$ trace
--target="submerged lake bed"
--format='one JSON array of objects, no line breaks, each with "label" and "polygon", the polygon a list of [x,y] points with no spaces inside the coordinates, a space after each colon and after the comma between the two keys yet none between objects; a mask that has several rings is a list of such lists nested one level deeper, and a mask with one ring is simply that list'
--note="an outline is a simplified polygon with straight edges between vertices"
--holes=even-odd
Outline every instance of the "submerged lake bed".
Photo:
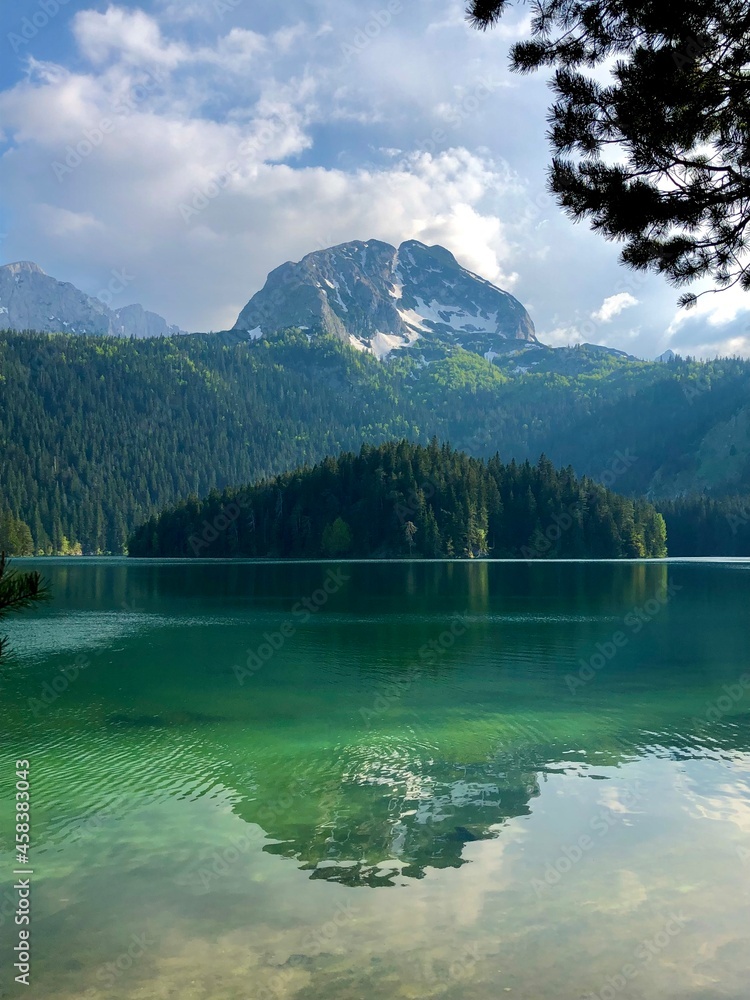
[{"label": "submerged lake bed", "polygon": [[[1,659],[0,936],[4,972],[16,943],[13,840],[15,761],[29,761],[32,882],[32,984],[34,997],[350,1000],[369,998],[676,1000],[746,999],[750,927],[750,561],[277,563],[57,559],[33,561],[53,585],[54,602],[7,623],[13,653]],[[7,972],[1,988],[21,991]]]}]

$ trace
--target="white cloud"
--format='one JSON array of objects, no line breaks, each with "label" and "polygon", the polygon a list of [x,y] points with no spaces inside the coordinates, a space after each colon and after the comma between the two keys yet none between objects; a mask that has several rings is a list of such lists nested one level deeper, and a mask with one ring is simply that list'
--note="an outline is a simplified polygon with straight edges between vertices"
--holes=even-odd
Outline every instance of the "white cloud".
[{"label": "white cloud", "polygon": [[215,49],[202,47],[194,52],[193,58],[215,64],[223,69],[238,72],[249,68],[259,54],[266,50],[266,42],[264,38],[255,32],[237,27],[233,27],[226,36],[220,39]]},{"label": "white cloud", "polygon": [[[72,72],[63,66],[37,63],[28,79],[0,95],[0,118],[14,146],[0,162],[0,188],[18,203],[29,205],[23,233],[15,238],[23,257],[38,258],[48,272],[62,278],[91,270],[90,287],[101,288],[102,274],[123,267],[135,276],[127,294],[189,330],[228,327],[271,268],[319,247],[357,238],[380,238],[397,244],[408,237],[446,244],[468,267],[507,286],[517,279],[510,262],[512,243],[500,214],[503,196],[522,208],[523,185],[503,161],[456,144],[346,170],[327,165],[296,167],[287,160],[312,147],[315,124],[336,121],[336,99],[324,72],[277,76],[275,59],[286,59],[289,48],[309,42],[296,27],[266,40],[246,28],[234,27],[209,45],[192,46],[165,37],[156,19],[141,12],[109,7],[103,14],[86,10],[75,17],[75,37],[83,55],[95,65],[90,72]],[[207,100],[228,90],[226,69],[239,74],[243,95],[221,121],[201,113]],[[110,124],[100,141],[92,142],[105,121]],[[255,58],[262,60],[259,73],[251,67]]]},{"label": "white cloud", "polygon": [[41,204],[35,208],[34,215],[43,231],[48,232],[51,236],[66,239],[72,236],[79,238],[84,237],[87,231],[102,233],[104,229],[100,221],[88,212],[75,212],[56,206]]},{"label": "white cloud", "polygon": [[680,309],[675,312],[667,329],[666,345],[678,354],[705,357],[742,355],[750,357],[750,296],[736,287],[714,294],[708,294],[699,298],[695,307],[691,309]]},{"label": "white cloud", "polygon": [[742,314],[750,311],[750,295],[739,288],[735,287],[723,291],[718,294],[708,294],[699,298],[697,303],[692,309],[679,309],[674,315],[668,329],[668,334],[674,334],[687,324],[692,324],[699,322],[712,328],[721,328],[735,322]]},{"label": "white cloud", "polygon": [[299,21],[298,23],[282,28],[272,34],[272,38],[273,42],[281,52],[286,52],[292,49],[296,43],[303,39],[307,31],[306,25]]},{"label": "white cloud", "polygon": [[217,8],[217,0],[178,0],[157,0],[157,4],[160,20],[170,22],[211,21],[221,16]]},{"label": "white cloud", "polygon": [[700,340],[696,343],[682,342],[677,338],[670,342],[670,347],[674,352],[683,356],[689,355],[704,358],[738,356],[750,357],[750,334],[731,336],[714,340]]},{"label": "white cloud", "polygon": [[[187,329],[216,328],[229,324],[272,267],[333,242],[374,237],[396,243],[411,237],[444,244],[469,268],[513,291],[532,313],[543,340],[601,342],[652,356],[674,317],[674,294],[656,277],[624,281],[615,248],[565,218],[544,189],[544,118],[549,99],[543,75],[517,79],[505,69],[508,45],[528,24],[508,18],[500,31],[478,32],[465,25],[463,0],[414,0],[378,26],[369,8],[323,0],[291,0],[281,7],[236,2],[220,12],[212,0],[156,0],[149,10],[120,6],[78,11],[72,21],[76,51],[60,57],[58,64],[28,61],[28,75],[0,94],[0,198],[7,259],[34,259],[58,278],[89,275],[87,290],[96,293],[114,267],[136,275],[127,294]],[[104,119],[113,127],[58,180],[54,167],[98,129]],[[639,303],[651,326],[635,331],[620,318],[623,310]],[[185,222],[179,206],[197,199],[206,207]],[[722,314],[721,307],[701,317],[709,328]],[[670,333],[699,333],[679,320]],[[719,327],[723,340],[743,332]],[[617,291],[602,303],[601,287]]]},{"label": "white cloud", "polygon": [[591,314],[593,319],[603,323],[608,323],[626,309],[630,308],[639,304],[639,300],[629,293],[623,292],[609,297],[605,299],[599,309]]},{"label": "white cloud", "polygon": [[543,332],[537,331],[540,339],[547,345],[553,347],[565,347],[585,342],[585,338],[575,326],[559,326]]},{"label": "white cloud", "polygon": [[[74,19],[74,34],[82,55],[96,67],[116,63],[143,71],[151,70],[155,67],[162,71],[172,71],[187,64],[212,64],[224,72],[238,73],[247,70],[267,47],[266,39],[256,32],[235,26],[231,27],[227,34],[217,38],[212,45],[191,46],[183,42],[165,41],[158,21],[140,10],[129,10],[111,5],[104,13],[89,10],[79,12]],[[278,39],[280,47],[297,35],[293,33]]]},{"label": "white cloud", "polygon": [[141,10],[129,10],[111,5],[103,14],[93,10],[80,11],[75,17],[73,24],[74,34],[82,54],[97,66],[105,63],[113,54],[125,61],[139,66],[156,65],[173,68],[187,57],[187,47],[182,44],[164,42],[158,22]]},{"label": "white cloud", "polygon": [[[112,78],[61,74],[55,84],[45,77],[0,96],[0,113],[17,138],[13,157],[0,162],[0,185],[21,201],[43,198],[45,210],[29,213],[24,233],[26,256],[37,257],[48,272],[65,279],[71,269],[84,272],[87,262],[98,261],[103,272],[124,267],[135,276],[127,294],[189,330],[228,327],[273,266],[322,246],[358,237],[374,237],[396,242],[412,237],[447,244],[469,265],[492,279],[500,276],[509,251],[502,222],[485,199],[504,185],[508,169],[459,147],[432,156],[423,152],[382,168],[349,172],[323,167],[296,168],[276,161],[310,143],[305,119],[284,87],[274,86],[256,103],[251,122],[220,122],[182,116],[148,99],[120,114],[112,110]],[[58,181],[51,167],[108,115],[115,126],[92,151]],[[100,288],[102,277],[94,269],[91,285]],[[305,103],[305,86],[300,86],[296,97]],[[199,206],[184,218],[183,206]]]}]

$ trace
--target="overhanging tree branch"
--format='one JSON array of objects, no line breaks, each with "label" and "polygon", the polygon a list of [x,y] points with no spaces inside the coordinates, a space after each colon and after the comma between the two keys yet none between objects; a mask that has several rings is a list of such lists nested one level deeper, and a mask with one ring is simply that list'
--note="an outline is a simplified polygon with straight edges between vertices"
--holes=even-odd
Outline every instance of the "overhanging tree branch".
[{"label": "overhanging tree branch", "polygon": [[[21,572],[9,569],[5,553],[3,551],[0,555],[0,619],[9,613],[18,612],[27,608],[33,604],[48,600],[50,596],[49,587],[38,572]],[[0,655],[7,650],[7,637],[0,637]]]},{"label": "overhanging tree branch", "polygon": [[[621,258],[629,266],[662,274],[676,286],[707,277],[718,287],[750,287],[746,231],[750,216],[750,0],[731,0],[724,4],[694,0],[675,5],[656,0],[535,0],[530,39],[516,44],[511,51],[511,67],[524,74],[548,65],[556,70],[552,83],[556,99],[547,118],[553,156],[549,184],[562,207],[576,222],[585,219],[607,238],[624,242]],[[469,20],[482,30],[493,27],[512,4],[509,0],[474,0],[469,7]],[[610,83],[603,85],[581,71],[614,59]],[[682,301],[691,305],[695,296],[684,296]]]}]

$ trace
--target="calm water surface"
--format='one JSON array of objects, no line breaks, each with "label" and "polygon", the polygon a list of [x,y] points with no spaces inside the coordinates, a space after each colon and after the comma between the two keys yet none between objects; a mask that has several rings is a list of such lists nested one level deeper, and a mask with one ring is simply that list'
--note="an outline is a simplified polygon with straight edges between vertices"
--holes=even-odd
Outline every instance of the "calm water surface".
[{"label": "calm water surface", "polygon": [[[45,998],[377,1000],[381,998],[512,999],[747,1000],[750,959],[750,692],[749,637],[750,562],[709,563],[161,564],[105,560],[55,560],[42,564],[56,594],[53,604],[9,623],[14,653],[1,664],[2,730],[0,737],[0,994]],[[30,992],[13,982],[13,786],[16,758],[32,762],[33,984]]]}]

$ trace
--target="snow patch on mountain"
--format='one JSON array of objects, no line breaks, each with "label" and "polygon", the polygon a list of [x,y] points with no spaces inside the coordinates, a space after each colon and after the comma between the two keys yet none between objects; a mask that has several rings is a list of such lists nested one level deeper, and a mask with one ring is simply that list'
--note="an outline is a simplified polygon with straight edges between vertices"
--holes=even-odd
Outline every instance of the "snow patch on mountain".
[{"label": "snow patch on mountain", "polygon": [[496,333],[498,325],[498,315],[497,311],[488,314],[472,303],[465,307],[457,307],[442,303],[434,302],[427,303],[417,298],[417,310],[423,319],[437,326],[447,326],[457,332],[483,333],[490,334]]},{"label": "snow patch on mountain", "polygon": [[424,332],[430,332],[430,328],[425,325],[425,317],[413,309],[397,309],[398,314],[404,321],[408,325]]},{"label": "snow patch on mountain", "polygon": [[389,334],[379,331],[374,334],[370,341],[370,351],[381,361],[390,354],[393,350],[405,347],[404,338],[396,334]]},{"label": "snow patch on mountain", "polygon": [[508,342],[537,343],[533,324],[522,304],[511,295],[460,266],[448,249],[409,240],[397,248],[377,240],[357,241],[314,252],[295,263],[289,262],[269,273],[265,286],[251,298],[234,325],[237,330],[260,330],[264,334],[292,327],[308,327],[311,331],[335,336],[383,359],[393,351],[408,348],[418,340],[430,340],[484,354],[494,349],[507,349]]}]

